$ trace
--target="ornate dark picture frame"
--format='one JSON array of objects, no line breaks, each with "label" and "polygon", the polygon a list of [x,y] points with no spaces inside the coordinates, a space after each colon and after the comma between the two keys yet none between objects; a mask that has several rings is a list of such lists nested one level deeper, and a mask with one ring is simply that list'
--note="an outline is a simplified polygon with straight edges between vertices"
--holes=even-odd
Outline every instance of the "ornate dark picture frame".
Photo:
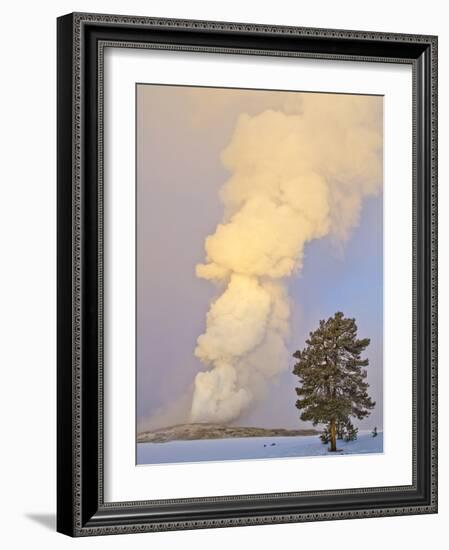
[{"label": "ornate dark picture frame", "polygon": [[[70,536],[81,536],[153,531],[416,514],[437,512],[437,37],[431,36],[288,27],[75,13],[58,19],[58,411],[58,459],[57,530]],[[152,500],[135,502],[103,502],[103,275],[103,215],[102,131],[103,53],[105,44],[117,46],[272,56],[286,56],[411,64],[413,74],[413,397],[413,484],[405,486],[274,494],[240,495],[225,497],[187,498],[159,501]]]}]

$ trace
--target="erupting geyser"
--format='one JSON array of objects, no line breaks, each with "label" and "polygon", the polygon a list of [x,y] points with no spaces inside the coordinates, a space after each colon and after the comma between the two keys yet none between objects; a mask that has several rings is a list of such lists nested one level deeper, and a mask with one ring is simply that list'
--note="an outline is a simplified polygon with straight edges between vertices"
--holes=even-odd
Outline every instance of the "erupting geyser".
[{"label": "erupting geyser", "polygon": [[330,104],[326,94],[301,94],[297,113],[268,110],[252,117],[244,113],[238,119],[231,141],[222,153],[222,162],[231,174],[219,193],[224,206],[223,220],[205,242],[206,262],[196,266],[196,276],[219,283],[222,293],[211,305],[207,315],[205,332],[198,338],[195,354],[209,369],[196,375],[190,419],[193,422],[228,422],[234,420],[257,399],[263,396],[268,382],[288,367],[288,348],[290,306],[284,280],[301,270],[305,243],[331,235],[344,243],[350,231],[358,223],[363,197],[379,193],[382,183],[382,129],[378,123],[381,98],[377,103],[372,97],[343,95],[335,96]]}]

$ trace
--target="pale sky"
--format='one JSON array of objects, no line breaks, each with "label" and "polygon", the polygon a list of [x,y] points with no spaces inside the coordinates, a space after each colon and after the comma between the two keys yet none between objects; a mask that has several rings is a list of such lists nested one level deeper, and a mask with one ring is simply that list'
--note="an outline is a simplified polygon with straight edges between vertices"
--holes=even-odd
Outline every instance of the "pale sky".
[{"label": "pale sky", "polygon": [[[230,176],[219,156],[231,141],[239,115],[245,113],[253,117],[269,109],[287,114],[301,112],[301,94],[294,93],[147,85],[137,85],[137,428],[156,427],[186,421],[191,402],[195,375],[206,368],[194,355],[197,339],[205,330],[206,316],[211,300],[219,294],[213,282],[196,277],[195,266],[205,261],[205,238],[213,233],[224,216],[218,191]],[[359,222],[349,233],[346,242],[338,242],[330,235],[305,243],[302,272],[285,279],[291,306],[289,355],[303,347],[308,333],[316,328],[319,321],[341,310],[347,316],[356,318],[360,338],[368,337],[372,340],[366,354],[370,361],[368,372],[370,394],[377,404],[370,417],[361,423],[362,428],[382,427],[382,352],[383,310],[382,217],[383,195],[363,198]],[[300,412],[295,408],[297,378],[291,373],[295,360],[291,357],[288,369],[269,382],[265,399],[255,402],[233,423],[269,427],[302,427],[307,425],[299,420]],[[382,99],[372,96],[372,123],[382,129]],[[335,95],[320,93],[332,107]]]}]

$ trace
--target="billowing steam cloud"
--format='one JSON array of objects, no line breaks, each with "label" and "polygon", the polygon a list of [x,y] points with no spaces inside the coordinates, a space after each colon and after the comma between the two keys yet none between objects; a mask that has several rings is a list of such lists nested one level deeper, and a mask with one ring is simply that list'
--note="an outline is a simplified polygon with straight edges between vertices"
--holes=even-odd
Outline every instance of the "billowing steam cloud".
[{"label": "billowing steam cloud", "polygon": [[263,395],[268,382],[288,367],[289,302],[283,280],[301,270],[305,243],[331,235],[343,243],[348,237],[351,229],[358,224],[363,198],[378,193],[382,184],[382,131],[379,107],[381,99],[361,96],[314,94],[301,94],[300,110],[267,110],[253,117],[243,113],[238,119],[231,141],[222,153],[222,162],[231,174],[219,193],[225,209],[223,219],[205,242],[206,262],[196,266],[196,276],[219,283],[222,293],[211,305],[207,315],[206,330],[198,339],[195,354],[209,369],[196,375],[191,412],[191,421],[229,422],[236,419],[255,400]]}]

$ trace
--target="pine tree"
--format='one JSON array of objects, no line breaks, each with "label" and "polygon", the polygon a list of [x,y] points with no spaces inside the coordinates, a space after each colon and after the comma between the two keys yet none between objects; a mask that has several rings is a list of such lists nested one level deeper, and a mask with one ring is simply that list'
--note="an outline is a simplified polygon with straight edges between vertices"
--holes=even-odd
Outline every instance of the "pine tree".
[{"label": "pine tree", "polygon": [[326,428],[325,427],[320,435],[320,439],[323,444],[328,444],[330,440],[330,434],[328,429]]},{"label": "pine tree", "polygon": [[371,339],[358,339],[355,319],[344,317],[343,313],[338,312],[326,321],[321,320],[318,329],[310,333],[304,349],[293,354],[297,361],[292,372],[298,376],[300,384],[296,389],[299,398],[296,403],[297,408],[302,411],[300,417],[303,421],[312,421],[314,425],[324,424],[329,433],[330,451],[336,452],[337,423],[346,423],[350,417],[361,419],[369,415],[371,410],[375,405],[367,393],[369,385],[366,381],[366,370],[362,368],[369,365],[368,359],[362,359],[362,354],[369,344]]},{"label": "pine tree", "polygon": [[345,432],[344,436],[344,440],[347,442],[357,440],[358,428],[354,427],[354,426],[350,420],[349,421],[349,418],[345,424],[344,432]]}]

